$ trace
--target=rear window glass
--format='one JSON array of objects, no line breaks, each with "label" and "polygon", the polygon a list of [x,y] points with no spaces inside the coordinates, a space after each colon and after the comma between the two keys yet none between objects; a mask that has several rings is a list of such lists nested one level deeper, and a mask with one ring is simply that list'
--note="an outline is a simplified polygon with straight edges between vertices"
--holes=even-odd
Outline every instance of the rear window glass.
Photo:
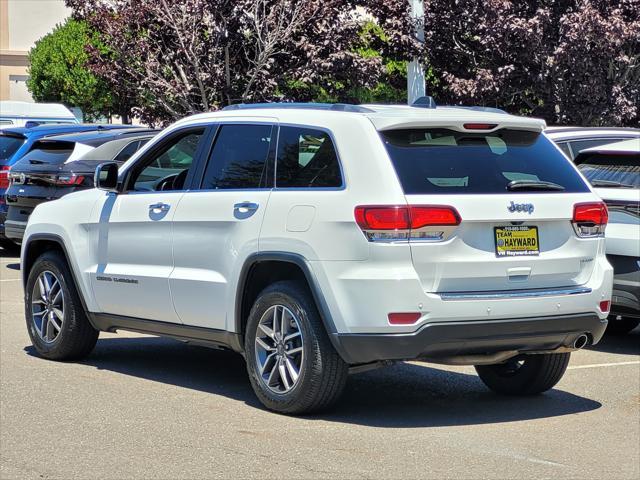
[{"label": "rear window glass", "polygon": [[613,155],[595,154],[586,158],[578,167],[585,177],[592,183],[599,187],[606,186],[606,182],[613,182],[614,186],[618,184],[626,185],[640,188],[640,154],[621,154]]},{"label": "rear window glass", "polygon": [[33,165],[42,164],[63,164],[71,155],[74,149],[75,143],[71,142],[38,142],[16,165],[13,169],[18,169],[22,165],[29,164]]},{"label": "rear window glass", "polygon": [[[489,133],[460,132],[448,129],[421,129],[384,130],[381,135],[406,194],[489,194],[522,193],[522,190],[509,191],[506,186],[513,181],[549,182],[562,186],[565,193],[586,192],[588,187],[574,169],[570,162],[546,137],[539,133],[510,129],[503,129]],[[549,193],[548,189],[529,193]]]},{"label": "rear window glass", "polygon": [[25,141],[25,137],[21,137],[6,135],[0,135],[0,160],[6,160],[10,159],[13,155],[20,147]]}]

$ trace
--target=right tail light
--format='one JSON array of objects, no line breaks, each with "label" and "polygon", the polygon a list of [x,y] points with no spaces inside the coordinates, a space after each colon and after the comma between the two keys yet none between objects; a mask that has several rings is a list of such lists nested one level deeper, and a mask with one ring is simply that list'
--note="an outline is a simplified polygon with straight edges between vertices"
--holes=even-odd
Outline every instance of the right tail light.
[{"label": "right tail light", "polygon": [[593,202],[591,203],[582,203],[574,205],[574,210],[572,222],[576,235],[583,238],[594,237],[598,237],[604,235],[605,229],[608,222],[608,210],[604,202]]}]

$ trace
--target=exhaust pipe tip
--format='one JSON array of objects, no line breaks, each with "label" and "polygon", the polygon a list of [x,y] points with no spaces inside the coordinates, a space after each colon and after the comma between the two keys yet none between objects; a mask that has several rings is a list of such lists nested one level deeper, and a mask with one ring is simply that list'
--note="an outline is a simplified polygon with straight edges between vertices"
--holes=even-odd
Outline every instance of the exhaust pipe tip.
[{"label": "exhaust pipe tip", "polygon": [[575,339],[573,343],[573,347],[576,349],[581,349],[587,345],[588,343],[588,336],[585,334],[581,334]]}]

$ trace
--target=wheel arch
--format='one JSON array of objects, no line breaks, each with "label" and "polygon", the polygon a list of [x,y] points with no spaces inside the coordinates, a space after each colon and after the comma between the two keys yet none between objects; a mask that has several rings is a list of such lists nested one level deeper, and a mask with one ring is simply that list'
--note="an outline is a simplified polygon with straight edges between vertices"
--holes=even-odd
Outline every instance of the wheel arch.
[{"label": "wheel arch", "polygon": [[298,280],[304,282],[312,296],[326,331],[334,347],[341,357],[346,358],[336,336],[337,331],[328,305],[316,278],[306,259],[301,255],[285,252],[277,252],[262,252],[251,255],[247,258],[241,270],[236,291],[235,307],[234,330],[243,339],[248,314],[257,296],[267,286],[275,281],[284,280]]}]

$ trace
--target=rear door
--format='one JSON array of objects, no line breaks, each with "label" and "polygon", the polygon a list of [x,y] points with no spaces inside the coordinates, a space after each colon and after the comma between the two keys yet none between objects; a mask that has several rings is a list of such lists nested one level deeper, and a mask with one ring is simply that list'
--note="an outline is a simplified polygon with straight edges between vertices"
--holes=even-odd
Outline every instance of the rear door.
[{"label": "rear door", "polygon": [[259,250],[258,240],[272,185],[277,127],[274,122],[263,121],[248,123],[223,123],[218,126],[213,145],[193,188],[182,197],[173,219],[173,251],[175,266],[170,279],[170,286],[176,311],[183,324],[219,329],[231,329],[227,315],[233,313],[237,278],[246,258]]},{"label": "rear door", "polygon": [[538,132],[496,127],[490,132],[449,128],[422,128],[390,130],[381,133],[410,205],[440,205],[454,207],[462,220],[456,228],[431,226],[424,232],[413,233],[410,242],[414,265],[427,292],[457,292],[492,291],[574,286],[586,283],[591,275],[599,243],[596,239],[579,239],[573,230],[572,221],[575,203],[594,201],[594,196],[573,166],[547,138]]}]

